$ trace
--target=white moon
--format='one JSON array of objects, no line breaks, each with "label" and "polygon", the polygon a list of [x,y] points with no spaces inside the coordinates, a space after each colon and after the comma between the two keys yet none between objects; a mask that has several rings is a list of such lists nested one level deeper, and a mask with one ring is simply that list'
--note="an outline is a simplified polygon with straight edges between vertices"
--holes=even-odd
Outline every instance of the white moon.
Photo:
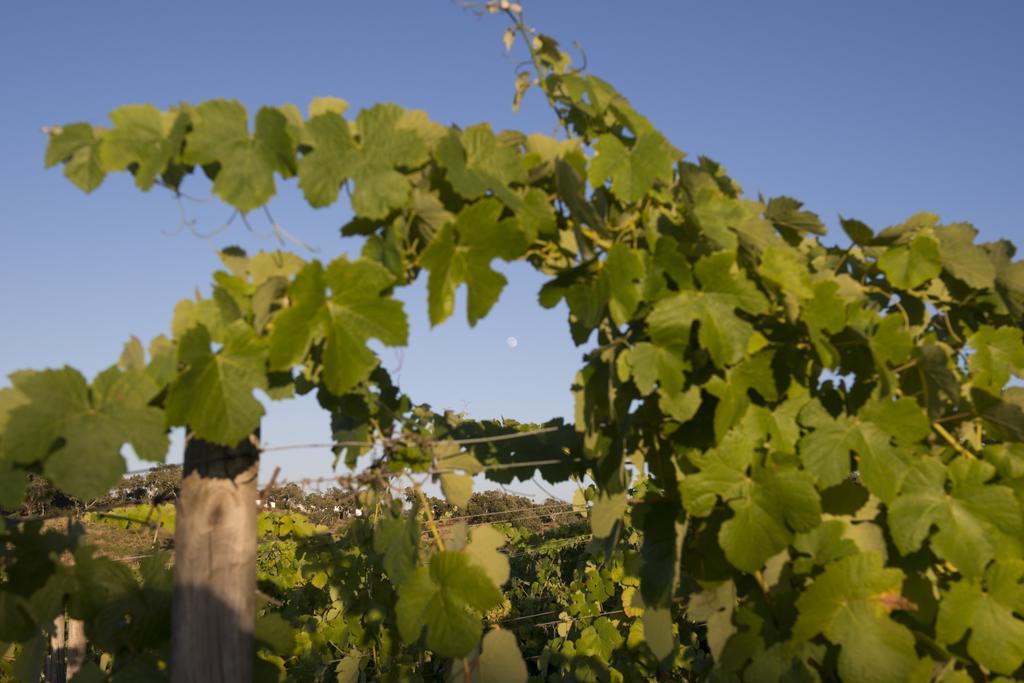
[{"label": "white moon", "polygon": [[511,336],[506,339],[506,342],[509,348],[516,348],[519,344],[517,337]]}]

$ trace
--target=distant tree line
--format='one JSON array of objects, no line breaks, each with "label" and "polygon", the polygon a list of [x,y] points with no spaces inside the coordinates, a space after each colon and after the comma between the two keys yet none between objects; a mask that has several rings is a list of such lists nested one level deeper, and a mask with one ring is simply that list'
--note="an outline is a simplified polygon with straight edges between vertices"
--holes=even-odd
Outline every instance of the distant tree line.
[{"label": "distant tree line", "polygon": [[[45,478],[30,473],[26,497],[18,510],[0,509],[4,514],[43,515],[65,511],[73,513],[126,505],[175,502],[180,489],[182,471],[179,465],[169,465],[124,478],[114,489],[102,497],[83,501],[56,488]],[[498,490],[474,492],[464,510],[440,498],[427,496],[436,520],[457,518],[469,525],[481,523],[511,523],[532,533],[538,533],[579,520],[572,512],[572,505],[552,498],[538,503],[527,497]],[[328,525],[342,518],[361,515],[357,500],[350,490],[334,487],[320,491],[306,491],[296,483],[285,483],[265,492],[258,503],[266,508],[301,512],[314,523]],[[402,494],[410,506],[416,494],[410,489]]]}]

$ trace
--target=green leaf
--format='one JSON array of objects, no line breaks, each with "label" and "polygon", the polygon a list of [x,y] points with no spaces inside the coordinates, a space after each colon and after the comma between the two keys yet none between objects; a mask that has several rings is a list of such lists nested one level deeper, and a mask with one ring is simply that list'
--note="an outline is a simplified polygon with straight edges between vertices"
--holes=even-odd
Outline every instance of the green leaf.
[{"label": "green leaf", "polygon": [[894,287],[901,289],[913,289],[940,274],[942,267],[942,261],[937,240],[922,234],[915,237],[909,244],[891,247],[878,259],[878,266],[886,275]]},{"label": "green leaf", "polygon": [[994,465],[999,475],[1004,479],[1017,479],[1024,478],[1024,444],[1016,443],[990,444],[984,448],[982,455],[984,459]]},{"label": "green leaf", "polygon": [[781,230],[790,230],[800,234],[811,233],[819,235],[825,235],[827,231],[820,219],[815,213],[801,209],[804,203],[789,197],[781,196],[770,199],[767,204],[764,217]]},{"label": "green leaf", "polygon": [[415,643],[425,627],[427,647],[442,657],[465,657],[479,644],[482,631],[481,615],[501,603],[502,595],[483,569],[471,563],[469,556],[461,552],[440,551],[431,559],[429,568],[419,567],[407,581],[399,586],[396,613],[400,636],[407,643]]},{"label": "green leaf", "polygon": [[299,271],[288,290],[289,307],[278,312],[273,318],[273,326],[270,336],[269,361],[271,370],[277,371],[286,370],[303,359],[322,319],[319,315],[326,304],[326,285],[323,268],[319,262],[314,260]]},{"label": "green leaf", "polygon": [[806,472],[793,469],[756,469],[750,472],[754,464],[754,436],[735,429],[727,434],[718,448],[709,451],[695,460],[700,472],[685,476],[679,485],[684,507],[696,517],[708,516],[714,508],[717,497],[727,502],[735,514],[721,526],[719,541],[728,560],[739,569],[751,573],[760,569],[768,559],[787,546],[792,541],[794,533],[809,531],[820,523],[821,505],[812,477]]},{"label": "green leaf", "polygon": [[812,474],[819,486],[826,488],[840,484],[849,476],[851,469],[851,452],[859,443],[859,430],[856,424],[844,416],[834,420],[830,419],[814,428],[799,440],[798,448],[804,467]]},{"label": "green leaf", "polygon": [[202,324],[192,328],[179,340],[178,363],[185,369],[169,387],[165,405],[168,424],[187,426],[200,438],[220,445],[233,446],[245,439],[257,428],[265,409],[252,395],[253,389],[266,389],[266,346],[243,321],[237,321],[227,328],[223,347],[213,353],[209,332]]},{"label": "green leaf", "polygon": [[953,565],[968,578],[981,576],[990,559],[1020,558],[1024,550],[1021,510],[1013,491],[1008,487],[985,483],[995,475],[995,467],[986,462],[961,460],[954,461],[948,469],[938,461],[928,457],[914,463],[904,482],[901,494],[890,504],[888,520],[894,543],[902,554],[914,553],[928,537],[934,554]]},{"label": "green leaf", "polygon": [[639,342],[627,352],[626,360],[632,378],[641,394],[646,396],[654,391],[656,381],[667,395],[674,396],[681,391],[684,380],[683,374],[687,365],[681,350],[667,348],[647,342]]},{"label": "green leaf", "polygon": [[609,311],[615,325],[622,326],[628,322],[642,299],[642,285],[645,275],[644,262],[639,252],[622,243],[612,246],[603,265],[609,281]]},{"label": "green leaf", "polygon": [[731,619],[736,607],[736,584],[731,580],[726,580],[715,586],[690,595],[687,605],[687,614],[689,618],[706,624],[708,645],[714,661],[721,662],[721,655],[727,641],[737,630]]},{"label": "green leaf", "polygon": [[888,364],[896,364],[905,361],[913,351],[913,339],[910,333],[906,328],[903,317],[894,313],[883,318],[876,328],[873,335],[869,339],[869,346],[881,370],[888,371]]},{"label": "green leaf", "polygon": [[973,377],[972,382],[973,386],[987,391],[995,396],[999,395],[1012,376],[1024,378],[1024,331],[1018,328],[1006,327],[995,328],[983,324],[977,332],[967,339],[967,344],[975,351],[967,358]]},{"label": "green leaf", "polygon": [[295,646],[295,632],[288,620],[278,612],[270,612],[257,617],[253,635],[254,639],[270,648],[274,652],[283,656],[290,656]]},{"label": "green leaf", "polygon": [[78,123],[65,126],[58,133],[50,135],[45,156],[45,167],[49,168],[58,163],[64,163],[64,174],[69,180],[86,193],[91,192],[101,184],[105,176],[100,154],[100,150],[102,139],[89,124]]},{"label": "green leaf", "polygon": [[[214,193],[244,214],[263,205],[276,193],[273,175],[275,170],[282,171],[281,135],[284,125],[284,116],[280,112],[264,114],[261,110],[264,125],[257,125],[256,136],[249,135],[246,109],[235,100],[209,100],[190,110],[190,115],[193,127],[187,138],[184,154],[185,161],[206,166],[217,165],[213,186]],[[270,123],[272,117],[277,123]]]},{"label": "green leaf", "polygon": [[101,150],[101,158],[106,171],[122,171],[132,166],[136,185],[143,190],[149,190],[157,178],[179,155],[188,122],[188,115],[178,111],[162,112],[151,104],[124,105],[109,114],[114,126],[105,136]]},{"label": "green leaf", "polygon": [[870,227],[862,222],[855,219],[847,219],[840,217],[840,223],[842,228],[854,244],[863,246],[871,243],[874,238],[874,234]]},{"label": "green leaf", "polygon": [[786,294],[792,294],[802,299],[809,299],[813,297],[815,292],[811,285],[810,271],[807,263],[803,260],[795,249],[776,247],[768,247],[763,253],[759,269],[763,277],[774,283]]},{"label": "green leaf", "polygon": [[310,205],[316,208],[328,206],[336,201],[342,185],[345,181],[348,164],[347,157],[354,149],[354,144],[351,139],[347,121],[334,112],[326,112],[313,116],[306,124],[304,130],[312,149],[304,154],[298,163],[299,185]]},{"label": "green leaf", "polygon": [[750,212],[743,202],[714,189],[704,187],[697,191],[695,199],[694,212],[704,235],[721,248],[732,251],[739,247],[735,228],[747,222],[750,218]]},{"label": "green leaf", "polygon": [[415,570],[419,540],[419,525],[415,515],[409,514],[405,518],[383,517],[373,532],[373,548],[375,553],[383,556],[383,567],[393,585],[401,586]]},{"label": "green leaf", "polygon": [[595,500],[590,513],[591,528],[595,537],[600,538],[606,538],[611,534],[616,523],[622,520],[628,501],[626,492],[618,493],[603,493]]},{"label": "green leaf", "polygon": [[647,608],[670,609],[680,580],[680,556],[685,533],[685,527],[677,521],[678,505],[674,503],[661,502],[648,505],[643,520],[643,539],[640,553],[644,561],[640,571],[640,585],[642,599]]},{"label": "green leaf", "polygon": [[343,116],[350,106],[348,102],[344,99],[330,96],[312,98],[308,107],[308,114],[311,120],[323,114],[334,114],[338,116]]},{"label": "green leaf", "polygon": [[886,503],[890,503],[895,499],[908,468],[908,454],[902,449],[891,444],[891,436],[872,423],[863,423],[859,431],[859,442],[855,448],[861,480],[870,492]]},{"label": "green leaf", "polygon": [[700,291],[686,290],[658,301],[648,318],[648,329],[654,343],[666,346],[686,346],[689,342],[690,328],[694,321],[700,320],[698,335],[701,346],[707,349],[716,364],[722,367],[737,363],[745,354],[754,327],[734,313],[738,309],[754,315],[766,312],[768,307],[767,301],[757,289],[735,266],[735,255],[724,252],[705,257],[698,262],[695,270],[702,287]]},{"label": "green leaf", "polygon": [[444,473],[440,475],[440,481],[441,489],[448,503],[461,508],[465,509],[472,494],[472,490],[473,478],[468,475],[453,473]]},{"label": "green leaf", "polygon": [[813,283],[813,294],[810,300],[802,303],[802,317],[811,329],[818,330],[833,334],[841,331],[846,326],[846,303],[839,294],[839,284],[833,280],[824,280]]},{"label": "green leaf", "polygon": [[488,123],[468,127],[460,133],[453,128],[439,143],[436,152],[439,163],[446,171],[447,178],[456,192],[468,199],[477,199],[489,191],[501,196],[506,196],[507,188],[514,183],[525,183],[527,179],[523,166],[514,148],[499,144]]},{"label": "green leaf", "polygon": [[513,631],[501,629],[493,629],[484,636],[482,643],[481,653],[477,662],[477,669],[481,683],[525,683],[528,679],[528,671],[520,649]]},{"label": "green leaf", "polygon": [[10,378],[18,392],[28,401],[10,410],[2,444],[4,460],[27,464],[42,461],[44,474],[60,489],[83,500],[100,496],[118,481],[126,469],[120,448],[128,443],[142,459],[162,461],[169,445],[160,410],[147,405],[159,390],[147,376],[139,371],[124,372],[114,366],[99,374],[90,387],[77,371],[67,367],[57,370],[15,373]]},{"label": "green leaf", "polygon": [[[352,199],[352,207],[357,216],[375,220],[384,218],[394,210],[403,206],[409,200],[411,185],[403,171],[421,166],[427,159],[426,145],[416,130],[399,125],[406,111],[394,104],[379,104],[359,112],[356,121],[359,140],[341,159],[340,165],[329,169],[332,173],[324,172],[322,179],[328,190],[332,187],[331,182],[340,177],[351,177],[355,183]],[[332,153],[340,152],[342,134],[337,130],[331,132]],[[318,199],[326,199],[326,192],[317,195]]]},{"label": "green leaf", "polygon": [[883,400],[875,399],[868,402],[859,412],[859,419],[875,424],[887,434],[895,438],[898,443],[908,445],[925,439],[931,432],[931,424],[927,415],[914,399],[905,397],[897,400]]},{"label": "green leaf", "polygon": [[[23,470],[14,467],[12,463],[0,459],[0,507],[8,509],[16,509],[23,500],[28,482],[28,474]],[[0,600],[2,600],[2,594],[0,594]]]},{"label": "green leaf", "polygon": [[520,257],[529,245],[529,238],[522,230],[518,221],[513,218],[499,219],[504,209],[501,203],[491,197],[463,207],[454,222],[445,226],[423,252],[421,262],[430,272],[428,283],[428,308],[431,324],[436,325],[445,320],[454,310],[455,290],[464,282],[468,289],[467,310],[469,324],[473,326],[486,315],[497,301],[508,280],[490,267],[495,257],[510,261]]},{"label": "green leaf", "polygon": [[819,523],[821,511],[819,498],[810,475],[799,470],[781,470],[776,472],[766,471],[756,474],[740,498],[728,502],[735,514],[722,525],[719,536],[721,546],[730,563],[745,572],[752,573],[762,568],[767,560],[789,545],[793,538],[793,532],[809,531]]},{"label": "green leaf", "polygon": [[365,345],[369,338],[377,339],[386,346],[402,346],[408,342],[408,324],[402,303],[387,294],[393,284],[393,276],[380,264],[364,259],[350,261],[341,256],[328,266],[326,280],[332,294],[326,304],[327,323],[326,338],[322,355],[324,383],[330,392],[340,396],[367,378],[380,361]]},{"label": "green leaf", "polygon": [[659,661],[663,661],[673,653],[677,644],[673,628],[674,624],[671,610],[667,608],[646,607],[642,616],[642,622],[644,629],[644,639],[651,651]]},{"label": "green leaf", "polygon": [[947,646],[958,643],[970,629],[967,645],[967,653],[982,666],[997,673],[1012,675],[1024,662],[1024,622],[1016,616],[1024,613],[1024,560],[1009,560],[992,564],[985,573],[984,579],[963,580],[955,582],[939,603],[939,612],[936,627],[936,639]]},{"label": "green leaf", "polygon": [[590,165],[588,176],[592,186],[599,187],[608,179],[612,180],[611,191],[620,199],[626,202],[636,202],[643,198],[657,181],[672,182],[672,157],[669,144],[659,133],[650,132],[638,136],[631,148],[627,148],[618,137],[610,134],[599,135],[595,146],[596,154]]},{"label": "green leaf", "polygon": [[229,148],[249,141],[246,110],[238,101],[218,99],[205,102],[190,110],[193,128],[188,136],[184,156],[186,163],[205,165],[217,163]]},{"label": "green leaf", "polygon": [[263,205],[275,194],[276,190],[273,176],[274,167],[266,150],[254,142],[247,142],[225,149],[219,159],[221,165],[213,184],[213,191],[226,202],[244,213]]},{"label": "green leaf", "polygon": [[973,226],[964,223],[937,228],[935,232],[939,243],[943,268],[955,277],[971,287],[978,289],[994,289],[996,275],[996,268],[988,253],[974,242],[978,232]]},{"label": "green leaf", "polygon": [[793,630],[794,640],[807,640],[820,633],[839,647],[838,672],[842,681],[852,683],[885,683],[898,680],[908,680],[917,662],[913,636],[907,628],[893,620],[889,615],[894,609],[904,609],[910,606],[900,593],[904,575],[899,569],[883,567],[882,557],[876,553],[863,553],[843,558],[831,564],[797,600],[799,616]]},{"label": "green leaf", "polygon": [[495,586],[500,587],[509,580],[510,568],[508,557],[498,550],[507,543],[504,534],[490,525],[485,524],[472,529],[470,536],[470,541],[463,550],[477,566],[483,568]]},{"label": "green leaf", "polygon": [[692,385],[689,389],[673,394],[669,394],[664,390],[659,391],[658,407],[675,421],[682,423],[688,422],[696,415],[702,403],[702,394],[700,388]]}]

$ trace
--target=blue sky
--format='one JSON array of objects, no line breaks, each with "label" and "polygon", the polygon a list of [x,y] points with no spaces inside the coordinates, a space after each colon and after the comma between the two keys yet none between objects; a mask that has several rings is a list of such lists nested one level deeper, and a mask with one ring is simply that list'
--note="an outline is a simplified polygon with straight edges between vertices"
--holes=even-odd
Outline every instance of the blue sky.
[{"label": "blue sky", "polygon": [[[498,128],[551,132],[554,123],[540,96],[528,96],[519,114],[511,112],[513,69],[520,56],[502,54],[502,19],[476,16],[445,0],[272,2],[68,3],[11,0],[0,7],[0,83],[3,87],[4,154],[0,157],[0,289],[5,295],[0,333],[0,372],[72,364],[90,375],[114,361],[130,334],[146,339],[168,330],[173,304],[209,282],[219,247],[237,243],[251,251],[274,246],[237,225],[212,240],[162,234],[179,226],[178,207],[167,191],[140,194],[126,177],[111,177],[89,197],[42,164],[45,139],[39,126],[80,121],[104,123],[107,112],[124,103],[149,102],[159,105],[231,96],[251,107],[292,102],[303,107],[313,96],[339,95],[358,108],[385,100],[426,110],[442,124],[490,121]],[[1024,246],[1024,221],[1018,203],[1024,195],[1024,46],[1024,4],[1016,0],[969,2],[607,2],[576,0],[524,0],[528,22],[565,43],[581,42],[591,71],[611,81],[682,150],[718,159],[750,194],[787,194],[801,199],[837,232],[838,216],[856,217],[879,229],[923,210],[976,224],[985,239],[1007,238]],[[525,267],[503,266],[511,282],[492,314],[471,331],[461,317],[430,331],[421,286],[404,293],[412,325],[411,345],[400,358],[388,350],[382,357],[414,399],[483,417],[506,416],[528,421],[573,414],[569,387],[581,355],[568,338],[564,310],[544,311],[534,303],[542,279]],[[323,249],[322,258],[358,250],[359,243],[337,237],[346,209],[310,210],[291,184],[282,184],[270,207],[284,227]],[[326,416],[307,400],[273,405],[264,426],[264,440],[276,444],[327,440]],[[288,477],[325,475],[331,458],[323,450],[267,456],[265,472],[280,463]],[[203,229],[215,228],[231,211],[212,202],[187,206]]]}]

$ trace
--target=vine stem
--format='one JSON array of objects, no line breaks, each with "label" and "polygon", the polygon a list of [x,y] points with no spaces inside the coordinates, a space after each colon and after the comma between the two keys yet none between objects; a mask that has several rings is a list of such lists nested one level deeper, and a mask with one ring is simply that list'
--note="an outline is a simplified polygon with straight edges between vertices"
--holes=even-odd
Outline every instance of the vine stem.
[{"label": "vine stem", "polygon": [[932,426],[935,431],[942,436],[945,441],[959,453],[970,459],[976,459],[976,455],[965,448],[955,440],[955,439],[942,425],[937,422],[933,422]]},{"label": "vine stem", "polygon": [[427,522],[439,551],[444,551],[445,547],[444,542],[440,534],[439,528],[434,517],[431,507],[421,487],[418,483],[414,482],[414,487],[418,497],[425,510],[427,518]]},{"label": "vine stem", "polygon": [[537,85],[543,92],[551,109],[558,119],[567,138],[571,139],[572,135],[565,120],[560,113],[552,95],[547,88],[542,75],[543,69],[538,54],[533,44],[533,40],[526,25],[522,10],[517,13],[508,8],[505,12],[525,44],[529,53],[537,78]]}]

